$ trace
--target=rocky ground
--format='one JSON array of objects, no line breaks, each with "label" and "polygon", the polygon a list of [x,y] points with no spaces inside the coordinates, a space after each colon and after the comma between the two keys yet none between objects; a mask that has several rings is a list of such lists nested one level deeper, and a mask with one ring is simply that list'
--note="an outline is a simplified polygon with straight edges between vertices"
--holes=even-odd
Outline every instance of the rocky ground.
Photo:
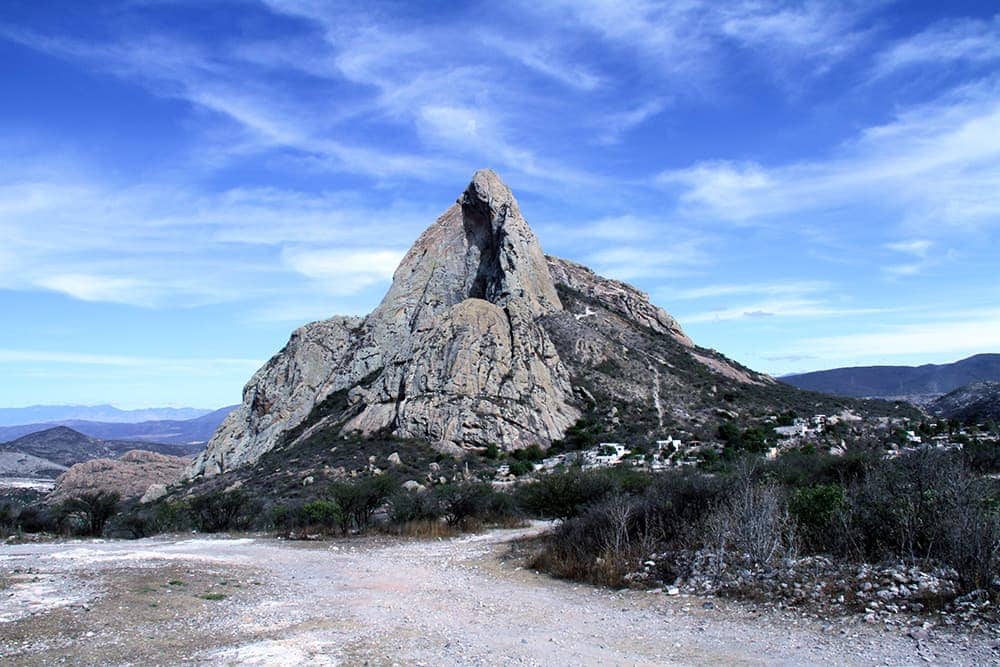
[{"label": "rocky ground", "polygon": [[323,542],[290,542],[266,538],[158,538],[127,542],[88,541],[0,546],[0,662],[7,664],[415,664],[915,664],[919,663],[984,664],[1000,661],[996,629],[932,628],[915,636],[904,629],[865,622],[862,617],[814,618],[796,611],[715,598],[634,591],[615,592],[555,580],[523,569],[519,558],[510,557],[510,542],[542,526],[431,541],[372,538]]}]

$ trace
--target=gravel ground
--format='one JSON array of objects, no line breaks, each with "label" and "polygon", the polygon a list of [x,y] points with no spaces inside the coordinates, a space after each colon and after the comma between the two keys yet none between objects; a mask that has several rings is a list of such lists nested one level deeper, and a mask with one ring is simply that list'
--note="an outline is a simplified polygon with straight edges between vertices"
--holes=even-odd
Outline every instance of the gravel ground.
[{"label": "gravel ground", "polygon": [[850,619],[828,620],[731,601],[633,591],[614,592],[555,580],[520,568],[518,559],[506,558],[511,540],[544,529],[538,526],[435,541],[370,538],[324,542],[290,542],[266,538],[157,538],[127,542],[89,541],[1,546],[0,555],[0,662],[7,664],[249,664],[253,665],[414,664],[599,664],[603,665],[738,664],[987,664],[1000,662],[996,633],[959,634],[933,629],[918,641],[901,631]]}]

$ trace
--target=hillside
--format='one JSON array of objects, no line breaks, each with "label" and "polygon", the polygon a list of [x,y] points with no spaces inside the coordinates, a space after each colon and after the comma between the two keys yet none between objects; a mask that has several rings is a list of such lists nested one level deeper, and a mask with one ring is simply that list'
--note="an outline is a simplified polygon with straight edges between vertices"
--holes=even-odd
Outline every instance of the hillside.
[{"label": "hillside", "polygon": [[55,463],[46,459],[21,452],[8,450],[0,448],[0,477],[48,478],[52,480],[66,470],[66,466]]},{"label": "hillside", "polygon": [[96,458],[116,458],[128,451],[139,449],[175,456],[184,456],[196,453],[200,450],[200,446],[178,445],[118,440],[104,440],[90,437],[64,426],[58,426],[43,431],[29,434],[0,446],[4,450],[28,454],[67,467]]},{"label": "hillside", "polygon": [[1000,381],[1000,354],[979,354],[948,364],[929,364],[918,366],[877,366],[840,368],[780,377],[781,382],[800,388],[838,396],[891,398],[904,397],[914,397],[917,402],[924,402],[968,384],[981,381]]},{"label": "hillside", "polygon": [[193,445],[207,442],[225,418],[236,406],[228,406],[195,418],[183,420],[158,420],[133,423],[103,422],[80,420],[72,420],[43,423],[30,423],[13,426],[0,426],[0,442],[16,439],[29,434],[47,430],[57,426],[65,426],[91,437],[109,440],[125,440],[156,443]]},{"label": "hillside", "polygon": [[980,382],[967,385],[953,391],[939,398],[928,406],[928,411],[939,416],[964,422],[978,423],[985,422],[990,420],[1000,422],[1000,382]]},{"label": "hillside", "polygon": [[299,450],[316,451],[381,438],[422,441],[442,453],[461,455],[495,448],[511,451],[535,445],[544,449],[570,435],[641,444],[673,435],[696,440],[713,440],[722,421],[742,422],[788,411],[835,414],[849,408],[864,413],[892,411],[889,404],[868,404],[801,391],[741,365],[690,340],[674,319],[631,285],[601,277],[580,264],[545,255],[509,189],[493,171],[481,170],[454,204],[423,233],[403,259],[381,304],[365,318],[337,317],[304,326],[293,333],[287,345],[251,378],[244,390],[244,403],[231,413],[192,468],[192,475],[208,477],[256,464],[270,451],[294,468]]}]

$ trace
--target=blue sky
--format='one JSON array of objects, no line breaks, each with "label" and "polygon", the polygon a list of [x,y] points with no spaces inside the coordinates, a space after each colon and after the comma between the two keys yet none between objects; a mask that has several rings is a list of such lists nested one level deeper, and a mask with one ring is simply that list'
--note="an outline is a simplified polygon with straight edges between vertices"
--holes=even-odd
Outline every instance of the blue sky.
[{"label": "blue sky", "polygon": [[547,252],[586,263],[606,275],[633,282],[676,317],[698,343],[775,374],[855,364],[943,362],[1000,348],[1000,14],[989,2],[606,2],[592,0],[480,3],[410,2],[342,4],[317,0],[53,2],[7,0],[0,8],[0,281],[0,406],[71,402],[213,407],[238,402],[242,386],[258,365],[283,345],[294,326],[335,314],[364,314],[377,304],[403,251],[459,194],[477,167],[493,167],[511,184]]}]

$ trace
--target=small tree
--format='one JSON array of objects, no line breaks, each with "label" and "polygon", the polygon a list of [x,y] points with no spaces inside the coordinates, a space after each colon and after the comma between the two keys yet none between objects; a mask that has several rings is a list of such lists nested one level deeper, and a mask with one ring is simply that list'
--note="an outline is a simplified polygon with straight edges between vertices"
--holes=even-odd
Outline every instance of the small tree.
[{"label": "small tree", "polygon": [[100,491],[95,493],[85,493],[68,499],[63,502],[60,509],[60,514],[64,525],[74,522],[79,523],[83,532],[88,535],[97,536],[101,535],[108,520],[116,513],[121,496],[115,492]]},{"label": "small tree", "polygon": [[345,536],[352,528],[359,531],[364,531],[369,527],[376,510],[387,502],[395,488],[393,480],[387,476],[375,476],[364,478],[354,482],[343,482],[332,485],[330,491],[330,498],[341,508],[340,529]]},{"label": "small tree", "polygon": [[192,519],[196,528],[204,532],[216,532],[234,529],[238,530],[248,528],[258,510],[258,504],[254,502],[243,491],[235,490],[233,491],[206,494],[192,499],[189,506]]}]

